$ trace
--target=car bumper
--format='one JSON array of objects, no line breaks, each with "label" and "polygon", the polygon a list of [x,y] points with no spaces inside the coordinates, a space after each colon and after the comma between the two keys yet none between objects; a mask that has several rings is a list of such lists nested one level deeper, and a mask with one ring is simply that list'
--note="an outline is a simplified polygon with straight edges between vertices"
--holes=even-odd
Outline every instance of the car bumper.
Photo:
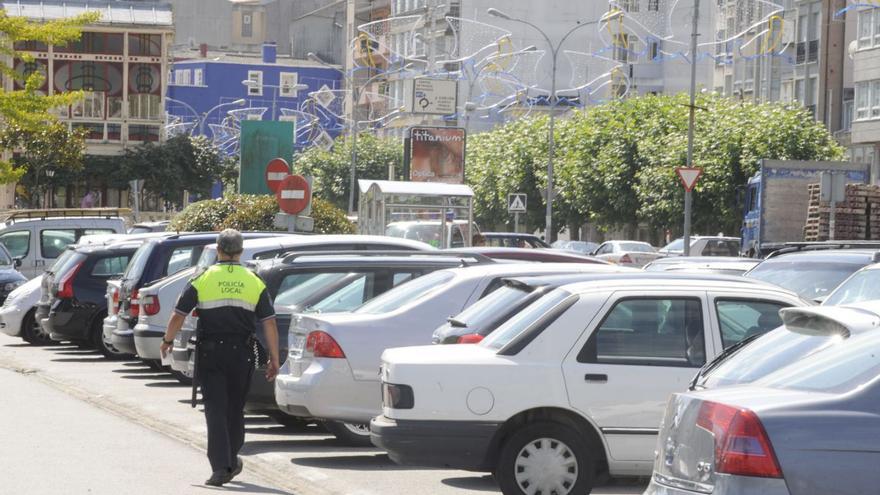
[{"label": "car bumper", "polygon": [[120,318],[117,318],[117,327],[112,331],[112,335],[110,341],[113,346],[120,352],[128,354],[136,354],[137,352],[134,341],[134,331],[128,327],[128,323],[124,320]]},{"label": "car bumper", "polygon": [[374,445],[388,452],[389,457],[398,464],[450,468],[477,471],[490,471],[490,446],[495,435],[500,427],[498,423],[463,421],[441,421],[395,420],[380,415],[370,422],[371,440]]},{"label": "car bumper", "polygon": [[[753,494],[770,495],[790,495],[784,479],[750,477],[716,474],[714,484],[711,489],[712,495],[749,495]],[[705,491],[701,492],[681,487],[677,487],[659,483],[655,477],[651,481],[643,495],[704,495]]]},{"label": "car bumper", "polygon": [[103,338],[105,342],[112,342],[112,336],[113,332],[116,328],[117,324],[117,315],[108,315],[103,321]]},{"label": "car bumper", "polygon": [[21,332],[22,324],[26,311],[14,306],[5,306],[0,308],[0,332],[10,336],[20,336]]},{"label": "car bumper", "polygon": [[143,359],[151,359],[158,360],[162,359],[160,346],[165,334],[165,327],[161,327],[147,324],[137,324],[133,330],[133,339],[137,355]]},{"label": "car bumper", "polygon": [[193,347],[189,342],[194,334],[194,330],[183,328],[178,333],[174,341],[174,345],[166,363],[163,360],[163,364],[169,364],[173,370],[192,376],[193,364],[191,361],[193,353]]},{"label": "car bumper", "polygon": [[55,341],[80,341],[89,339],[89,327],[90,315],[84,312],[74,311],[50,311],[48,318],[43,321],[47,321],[43,328],[48,331],[51,339]]},{"label": "car bumper", "polygon": [[381,412],[380,381],[355,381],[350,367],[346,359],[335,359],[319,358],[313,360],[300,376],[290,375],[290,361],[285,363],[275,381],[275,400],[281,410],[294,416],[318,418],[365,424]]}]

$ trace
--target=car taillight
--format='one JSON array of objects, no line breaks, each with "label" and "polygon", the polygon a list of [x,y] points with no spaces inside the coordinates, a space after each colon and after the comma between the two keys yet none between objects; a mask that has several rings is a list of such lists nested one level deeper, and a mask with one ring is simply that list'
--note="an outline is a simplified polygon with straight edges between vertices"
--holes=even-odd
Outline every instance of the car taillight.
[{"label": "car taillight", "polygon": [[714,434],[715,448],[715,472],[744,476],[772,478],[782,478],[782,474],[770,441],[759,419],[753,411],[709,401],[702,403],[696,425]]},{"label": "car taillight", "polygon": [[475,344],[481,342],[484,338],[484,336],[477,334],[467,334],[458,337],[456,342],[459,344]]},{"label": "car taillight", "polygon": [[628,254],[624,254],[619,260],[619,263],[632,263],[632,259]]},{"label": "car taillight", "polygon": [[129,307],[129,313],[130,317],[134,318],[138,317],[140,312],[139,301],[139,290],[135,289],[132,293],[130,298]]},{"label": "car taillight", "polygon": [[312,353],[314,357],[333,358],[345,358],[345,355],[341,348],[332,336],[322,331],[314,331],[308,334],[305,351]]},{"label": "car taillight", "polygon": [[117,314],[119,309],[119,288],[112,288],[112,304],[109,310],[112,314]]},{"label": "car taillight", "polygon": [[160,305],[158,297],[155,295],[147,295],[143,297],[143,300],[140,304],[143,308],[144,315],[151,316],[158,314],[160,310]]},{"label": "car taillight", "polygon": [[63,275],[57,286],[57,289],[55,294],[58,299],[70,299],[74,297],[73,282],[74,278],[83,265],[83,262],[80,263]]}]

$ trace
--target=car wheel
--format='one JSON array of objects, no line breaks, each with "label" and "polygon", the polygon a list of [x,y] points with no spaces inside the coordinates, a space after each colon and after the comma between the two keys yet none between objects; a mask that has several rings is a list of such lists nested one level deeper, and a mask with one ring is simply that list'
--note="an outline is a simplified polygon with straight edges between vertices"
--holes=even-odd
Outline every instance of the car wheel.
[{"label": "car wheel", "polygon": [[90,332],[91,339],[91,343],[106,359],[113,360],[119,360],[128,359],[132,357],[131,355],[120,351],[112,345],[113,344],[104,338],[103,325],[103,319],[106,315],[99,314],[94,318]]},{"label": "car wheel", "polygon": [[343,444],[347,446],[358,447],[371,447],[369,424],[361,424],[347,423],[335,421],[324,421],[323,423],[326,429],[331,433]]},{"label": "car wheel", "polygon": [[549,494],[547,495],[589,494],[592,488],[594,469],[594,463],[588,444],[577,431],[561,424],[549,422],[527,424],[508,438],[501,449],[497,466],[494,472],[503,495]]},{"label": "car wheel", "polygon": [[168,370],[170,374],[182,384],[184,385],[191,386],[193,381],[191,374],[172,369]]},{"label": "car wheel", "polygon": [[35,315],[36,308],[33,308],[23,317],[21,335],[24,341],[34,345],[48,345],[54,343],[36,320]]}]

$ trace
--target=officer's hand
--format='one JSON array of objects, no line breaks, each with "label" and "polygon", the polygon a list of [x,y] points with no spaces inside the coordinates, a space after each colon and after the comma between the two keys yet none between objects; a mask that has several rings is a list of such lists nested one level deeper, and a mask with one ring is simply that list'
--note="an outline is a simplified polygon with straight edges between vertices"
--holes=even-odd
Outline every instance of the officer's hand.
[{"label": "officer's hand", "polygon": [[265,376],[268,381],[273,381],[278,374],[279,370],[279,366],[277,361],[271,358],[267,364]]},{"label": "officer's hand", "polygon": [[173,343],[171,344],[163,342],[160,345],[160,351],[163,358],[166,357],[171,350],[173,346]]}]

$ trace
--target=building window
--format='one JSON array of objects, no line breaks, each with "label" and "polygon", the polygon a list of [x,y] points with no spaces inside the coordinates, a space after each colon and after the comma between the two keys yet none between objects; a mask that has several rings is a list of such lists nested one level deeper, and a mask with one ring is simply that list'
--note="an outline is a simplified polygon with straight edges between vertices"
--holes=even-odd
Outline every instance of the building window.
[{"label": "building window", "polygon": [[193,70],[193,84],[196,86],[205,86],[203,69],[198,68]]},{"label": "building window", "polygon": [[262,71],[248,71],[248,80],[253,82],[248,85],[248,95],[255,96],[262,96],[263,92],[263,75]]},{"label": "building window", "polygon": [[298,92],[296,86],[298,83],[298,73],[280,73],[279,78],[279,96],[286,97],[298,97]]},{"label": "building window", "polygon": [[253,36],[253,17],[252,13],[242,13],[241,36],[244,38],[249,38]]},{"label": "building window", "polygon": [[841,130],[846,131],[850,131],[853,118],[854,104],[853,100],[848,100],[843,102],[843,109],[841,119]]},{"label": "building window", "polygon": [[659,8],[660,0],[648,0],[648,6],[647,8],[649,12],[651,11],[655,11],[655,12],[659,11]]},{"label": "building window", "polygon": [[855,84],[855,121],[876,119],[880,119],[880,80],[860,82]]},{"label": "building window", "polygon": [[858,37],[858,49],[864,49],[880,47],[880,8],[871,8],[859,12],[857,33]]},{"label": "building window", "polygon": [[174,71],[174,79],[175,85],[183,86],[187,86],[191,85],[191,71],[188,69],[178,69]]}]

